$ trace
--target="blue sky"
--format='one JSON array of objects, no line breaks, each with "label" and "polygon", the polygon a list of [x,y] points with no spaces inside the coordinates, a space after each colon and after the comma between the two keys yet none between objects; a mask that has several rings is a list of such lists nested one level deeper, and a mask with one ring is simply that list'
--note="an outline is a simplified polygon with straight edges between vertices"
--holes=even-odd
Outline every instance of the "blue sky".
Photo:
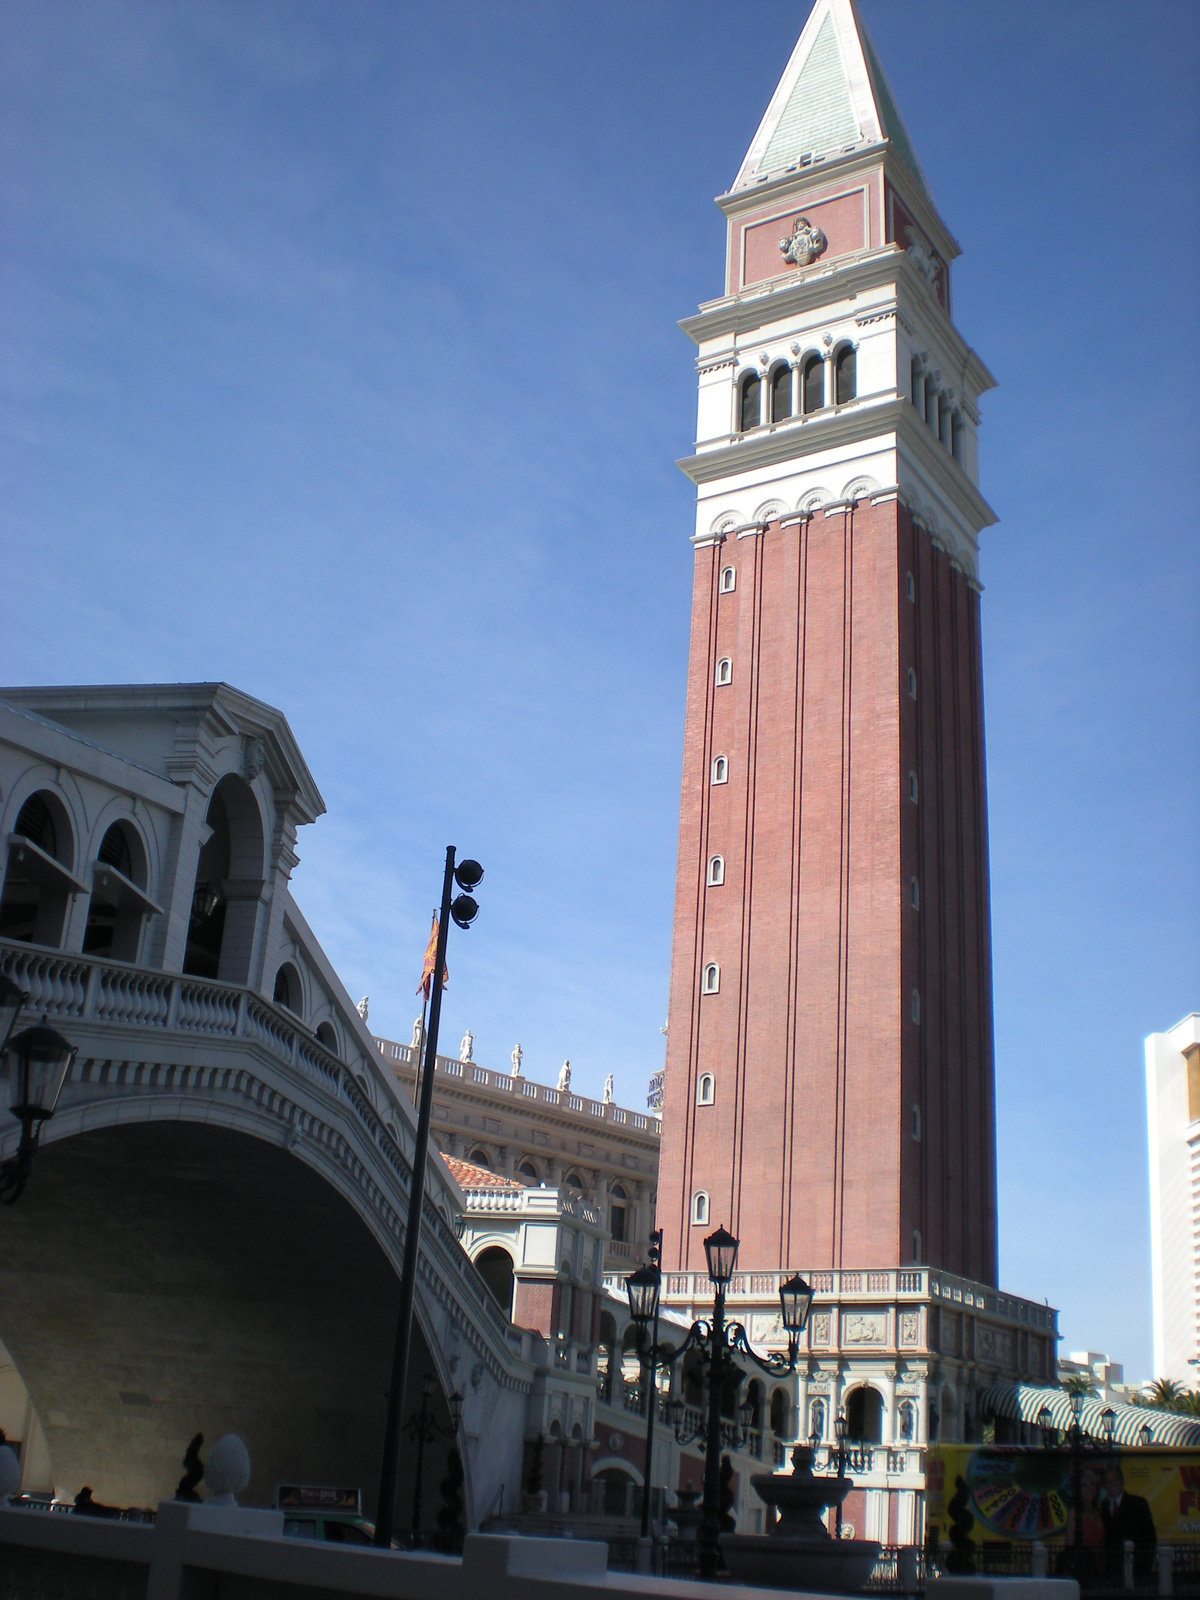
[{"label": "blue sky", "polygon": [[[377,1029],[407,1038],[422,949],[447,841],[485,862],[479,923],[452,947],[446,1030],[475,1029],[479,1059],[499,1065],[519,1038],[529,1074],[547,1081],[567,1055],[588,1091],[613,1070],[619,1099],[637,1106],[662,1059],[690,578],[690,486],[673,465],[693,439],[695,374],[676,319],[721,290],[722,222],[710,199],[731,181],[807,12],[807,5],[269,3],[0,3],[1,445],[4,587],[0,680],[14,682],[225,679],[285,709],[329,805],[301,839],[296,896]],[[1106,1348],[1140,1377],[1151,1365],[1142,1038],[1199,1005],[1197,798],[1196,116],[1200,10],[1192,4],[863,0],[863,12],[945,219],[965,249],[954,280],[957,322],[1000,380],[983,404],[982,488],[1002,520],[984,537],[983,579],[995,958],[1002,1275],[1008,1287],[1061,1305],[1066,1348]]]}]

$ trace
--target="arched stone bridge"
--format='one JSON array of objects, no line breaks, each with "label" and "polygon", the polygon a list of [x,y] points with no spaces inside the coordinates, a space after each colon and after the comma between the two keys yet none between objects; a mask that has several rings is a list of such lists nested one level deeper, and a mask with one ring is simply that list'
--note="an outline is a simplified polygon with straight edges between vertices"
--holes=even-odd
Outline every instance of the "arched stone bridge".
[{"label": "arched stone bridge", "polygon": [[[0,940],[0,969],[30,993],[27,1017],[45,1014],[79,1049],[24,1198],[0,1217],[0,1329],[46,1430],[58,1486],[72,1492],[87,1481],[99,1500],[148,1504],[175,1487],[182,1439],[236,1429],[250,1442],[256,1470],[250,1498],[268,1503],[279,1480],[359,1483],[373,1506],[410,1175],[413,1123],[381,1061],[364,1055],[351,1066],[255,989]],[[414,1370],[436,1371],[443,1396],[455,1387],[465,1395],[468,1487],[476,1516],[518,1467],[530,1373],[519,1341],[454,1236],[453,1185],[439,1177],[426,1193]],[[0,1129],[0,1155],[15,1149],[16,1123]],[[436,1476],[425,1495],[436,1506]],[[511,1438],[516,1465],[504,1459]]]}]

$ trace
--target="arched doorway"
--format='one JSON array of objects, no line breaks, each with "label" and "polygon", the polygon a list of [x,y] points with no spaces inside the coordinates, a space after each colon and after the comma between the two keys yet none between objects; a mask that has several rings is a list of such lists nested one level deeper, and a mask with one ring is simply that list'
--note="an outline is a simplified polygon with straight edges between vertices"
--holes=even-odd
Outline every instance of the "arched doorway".
[{"label": "arched doorway", "polygon": [[187,974],[234,983],[248,982],[264,874],[264,838],[261,814],[253,791],[239,778],[231,774],[221,779],[213,791],[205,818],[210,832],[199,854],[183,970]]},{"label": "arched doorway", "polygon": [[593,1514],[630,1519],[639,1514],[641,1488],[631,1468],[615,1464],[600,1466],[593,1474],[590,1508]]},{"label": "arched doorway", "polygon": [[883,1404],[881,1395],[870,1386],[862,1385],[850,1391],[846,1398],[845,1407],[848,1439],[856,1442],[880,1443],[882,1439],[882,1422]]},{"label": "arched doorway", "polygon": [[488,1288],[507,1317],[512,1318],[514,1286],[513,1257],[501,1246],[492,1246],[483,1250],[475,1261],[476,1268]]}]

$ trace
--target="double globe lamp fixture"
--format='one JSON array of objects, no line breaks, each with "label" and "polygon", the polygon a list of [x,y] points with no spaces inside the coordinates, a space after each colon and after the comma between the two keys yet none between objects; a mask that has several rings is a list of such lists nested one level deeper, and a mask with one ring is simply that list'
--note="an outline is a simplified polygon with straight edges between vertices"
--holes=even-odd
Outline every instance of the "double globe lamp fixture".
[{"label": "double globe lamp fixture", "polygon": [[[743,1375],[732,1353],[751,1359],[768,1376],[787,1376],[795,1371],[799,1348],[799,1336],[806,1326],[813,1297],[812,1288],[796,1273],[779,1286],[781,1319],[788,1336],[787,1355],[759,1356],[751,1347],[742,1323],[725,1323],[725,1297],[735,1270],[739,1241],[722,1226],[704,1240],[708,1274],[715,1290],[712,1320],[695,1322],[678,1350],[647,1339],[647,1329],[658,1317],[662,1269],[656,1260],[626,1278],[631,1318],[638,1330],[638,1356],[648,1366],[647,1411],[651,1418],[657,1400],[654,1377],[657,1366],[671,1367],[693,1349],[707,1369],[707,1413],[693,1430],[685,1428],[686,1408],[678,1397],[666,1407],[678,1441],[698,1439],[705,1456],[703,1515],[699,1533],[700,1575],[708,1581],[715,1578],[719,1569],[721,1413],[722,1396],[728,1387],[740,1384]],[[753,1418],[753,1406],[747,1401],[738,1407],[738,1444],[744,1442]],[[651,1492],[647,1473],[646,1497]]]},{"label": "double globe lamp fixture", "polygon": [[16,1154],[0,1163],[0,1203],[14,1204],[23,1192],[31,1174],[43,1124],[52,1117],[77,1048],[49,1025],[45,1016],[41,1023],[17,1033],[13,1032],[20,1013],[30,997],[7,976],[0,974],[0,1058],[8,1088],[8,1109],[21,1125],[21,1136]]}]

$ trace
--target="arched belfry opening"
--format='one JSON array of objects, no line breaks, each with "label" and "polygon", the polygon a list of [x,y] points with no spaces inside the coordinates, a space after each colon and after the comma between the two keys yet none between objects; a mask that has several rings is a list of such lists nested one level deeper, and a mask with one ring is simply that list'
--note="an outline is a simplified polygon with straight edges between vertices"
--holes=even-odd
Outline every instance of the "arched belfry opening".
[{"label": "arched belfry opening", "polygon": [[250,787],[234,774],[224,776],[213,790],[204,824],[208,833],[199,854],[183,970],[187,974],[234,983],[246,983],[249,979],[258,911],[264,885],[264,830],[258,803]]}]

